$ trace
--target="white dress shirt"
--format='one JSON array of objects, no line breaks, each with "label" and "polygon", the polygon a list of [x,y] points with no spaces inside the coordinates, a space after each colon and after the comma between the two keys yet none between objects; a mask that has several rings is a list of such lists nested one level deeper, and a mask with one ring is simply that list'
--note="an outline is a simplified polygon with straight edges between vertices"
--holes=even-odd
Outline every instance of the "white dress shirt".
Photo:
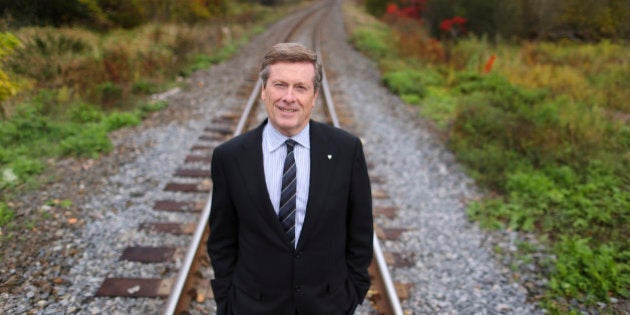
[{"label": "white dress shirt", "polygon": [[[262,138],[262,145],[265,179],[267,188],[274,210],[278,215],[281,190],[284,162],[287,152],[285,141],[290,137],[287,137],[274,128],[271,123],[267,123],[264,128]],[[297,179],[296,203],[295,226],[295,246],[297,246],[302,227],[304,222],[309,191],[310,169],[310,124],[307,124],[305,128],[298,134],[290,138],[298,143],[294,147],[294,154],[297,170],[296,181]]]}]

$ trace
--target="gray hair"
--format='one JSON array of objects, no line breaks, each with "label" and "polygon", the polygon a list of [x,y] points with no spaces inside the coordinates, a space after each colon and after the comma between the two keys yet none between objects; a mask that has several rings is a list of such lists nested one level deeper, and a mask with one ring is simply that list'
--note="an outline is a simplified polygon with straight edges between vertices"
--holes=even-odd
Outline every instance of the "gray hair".
[{"label": "gray hair", "polygon": [[263,87],[266,87],[267,81],[270,75],[270,71],[269,66],[279,62],[301,63],[303,62],[308,63],[312,63],[315,69],[315,75],[313,79],[314,91],[317,92],[321,86],[322,78],[322,66],[317,57],[316,53],[310,49],[298,43],[278,43],[271,47],[271,48],[265,55],[260,70],[260,77],[262,81]]}]

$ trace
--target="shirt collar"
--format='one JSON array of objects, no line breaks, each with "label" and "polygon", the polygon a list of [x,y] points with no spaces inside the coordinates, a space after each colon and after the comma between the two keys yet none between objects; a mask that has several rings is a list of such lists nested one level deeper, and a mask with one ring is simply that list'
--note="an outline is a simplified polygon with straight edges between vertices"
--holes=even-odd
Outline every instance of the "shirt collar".
[{"label": "shirt collar", "polygon": [[266,139],[265,143],[265,147],[268,152],[272,152],[276,150],[283,145],[287,139],[291,139],[295,141],[300,145],[310,150],[310,122],[296,135],[291,137],[288,137],[279,132],[271,123],[267,123],[264,128],[263,133],[263,138]]}]

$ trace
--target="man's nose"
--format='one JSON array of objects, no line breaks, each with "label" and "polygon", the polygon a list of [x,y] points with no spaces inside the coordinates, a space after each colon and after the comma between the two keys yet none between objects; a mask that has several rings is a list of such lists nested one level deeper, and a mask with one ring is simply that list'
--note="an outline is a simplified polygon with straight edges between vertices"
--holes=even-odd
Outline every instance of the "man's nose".
[{"label": "man's nose", "polygon": [[286,102],[291,102],[295,101],[295,98],[294,91],[293,87],[289,87],[286,92],[284,96],[283,95],[283,100]]}]

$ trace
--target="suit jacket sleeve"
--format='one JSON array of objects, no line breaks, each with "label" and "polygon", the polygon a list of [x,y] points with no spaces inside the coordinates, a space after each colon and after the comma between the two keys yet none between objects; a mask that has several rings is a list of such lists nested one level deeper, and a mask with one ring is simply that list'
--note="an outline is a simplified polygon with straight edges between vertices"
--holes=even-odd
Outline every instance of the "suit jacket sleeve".
[{"label": "suit jacket sleeve", "polygon": [[348,242],[346,252],[350,279],[356,290],[359,301],[362,302],[370,286],[370,280],[368,272],[368,268],[372,260],[373,254],[373,230],[372,201],[370,183],[362,145],[359,139],[356,139],[349,202],[347,237]]},{"label": "suit jacket sleeve", "polygon": [[208,251],[214,272],[215,279],[211,281],[219,315],[227,312],[227,304],[226,300],[232,281],[232,276],[237,257],[238,239],[238,230],[237,226],[238,220],[233,202],[230,195],[228,179],[226,173],[225,159],[222,154],[219,146],[213,154],[211,169],[213,184],[211,211],[209,222],[210,230],[210,234],[207,245]]}]

